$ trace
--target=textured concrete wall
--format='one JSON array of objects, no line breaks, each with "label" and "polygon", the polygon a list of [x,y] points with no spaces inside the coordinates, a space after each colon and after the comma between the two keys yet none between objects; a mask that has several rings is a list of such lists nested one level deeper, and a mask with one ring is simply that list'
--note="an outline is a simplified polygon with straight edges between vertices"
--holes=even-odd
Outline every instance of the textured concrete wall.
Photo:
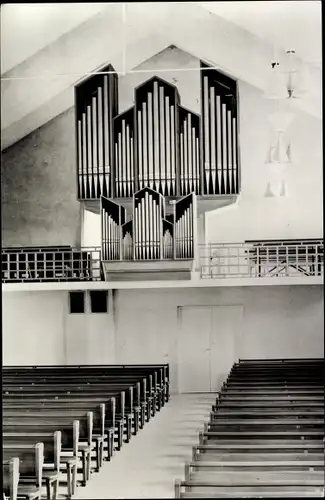
[{"label": "textured concrete wall", "polygon": [[2,246],[23,245],[48,245],[79,244],[81,231],[80,208],[77,198],[76,185],[74,118],[74,109],[71,108],[48,123],[3,152],[1,173],[2,193]]}]

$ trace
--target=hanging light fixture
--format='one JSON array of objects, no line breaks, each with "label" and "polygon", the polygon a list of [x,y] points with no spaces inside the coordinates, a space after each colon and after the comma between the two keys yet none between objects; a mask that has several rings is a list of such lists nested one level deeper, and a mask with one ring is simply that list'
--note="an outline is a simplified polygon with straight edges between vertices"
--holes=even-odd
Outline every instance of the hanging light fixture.
[{"label": "hanging light fixture", "polygon": [[286,51],[287,61],[287,69],[284,71],[287,75],[287,80],[288,98],[299,98],[306,94],[308,89],[309,83],[309,72],[306,66],[299,63],[294,50],[291,49]]},{"label": "hanging light fixture", "polygon": [[291,49],[286,51],[286,63],[280,67],[280,62],[274,59],[271,63],[271,69],[266,88],[263,96],[268,99],[273,99],[280,100],[290,98],[299,98],[306,94],[308,90],[310,77],[309,72],[306,65],[301,64],[296,56],[295,50]]},{"label": "hanging light fixture", "polygon": [[272,61],[267,86],[264,93],[264,97],[268,99],[274,99],[276,100],[281,99],[285,99],[288,97],[288,93],[286,83],[286,77],[280,70],[280,65],[278,61]]}]

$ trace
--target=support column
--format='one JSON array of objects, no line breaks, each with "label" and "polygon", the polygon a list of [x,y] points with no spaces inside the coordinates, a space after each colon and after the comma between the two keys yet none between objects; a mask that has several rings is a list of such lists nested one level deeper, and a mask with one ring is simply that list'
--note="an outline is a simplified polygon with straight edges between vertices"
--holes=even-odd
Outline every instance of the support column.
[{"label": "support column", "polygon": [[197,238],[196,245],[197,245],[195,257],[195,270],[194,268],[195,277],[199,277],[200,275],[200,256],[202,253],[202,248],[199,246],[207,244],[206,243],[206,217],[205,213],[202,213],[197,215],[196,223],[197,225]]}]

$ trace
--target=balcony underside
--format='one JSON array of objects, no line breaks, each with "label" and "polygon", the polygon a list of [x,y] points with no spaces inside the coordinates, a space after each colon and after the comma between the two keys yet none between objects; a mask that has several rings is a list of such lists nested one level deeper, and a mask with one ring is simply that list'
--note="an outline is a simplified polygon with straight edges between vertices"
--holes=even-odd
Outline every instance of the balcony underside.
[{"label": "balcony underside", "polygon": [[163,260],[141,261],[102,261],[102,266],[106,281],[153,281],[168,280],[172,281],[185,280],[190,280],[194,262],[193,260]]},{"label": "balcony underside", "polygon": [[[239,195],[211,195],[207,196],[197,196],[197,211],[198,215],[201,214],[218,209],[219,208],[230,205],[235,203]],[[100,214],[100,199],[95,199],[93,200],[80,200],[84,205],[85,209],[96,214]],[[133,198],[117,198],[113,200],[113,201],[124,207],[129,213],[132,213],[133,202]],[[166,197],[166,214],[168,215],[173,213],[173,201],[174,201],[180,198]]]}]

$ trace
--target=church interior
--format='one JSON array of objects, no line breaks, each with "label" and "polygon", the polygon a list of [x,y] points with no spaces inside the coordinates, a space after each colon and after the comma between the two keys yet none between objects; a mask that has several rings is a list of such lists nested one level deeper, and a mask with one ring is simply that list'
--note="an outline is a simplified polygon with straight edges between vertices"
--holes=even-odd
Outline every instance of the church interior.
[{"label": "church interior", "polygon": [[321,1],[277,1],[86,3],[8,3],[1,5],[1,168],[3,411],[3,500],[154,498],[271,498],[324,497],[324,369],[322,84]]}]

